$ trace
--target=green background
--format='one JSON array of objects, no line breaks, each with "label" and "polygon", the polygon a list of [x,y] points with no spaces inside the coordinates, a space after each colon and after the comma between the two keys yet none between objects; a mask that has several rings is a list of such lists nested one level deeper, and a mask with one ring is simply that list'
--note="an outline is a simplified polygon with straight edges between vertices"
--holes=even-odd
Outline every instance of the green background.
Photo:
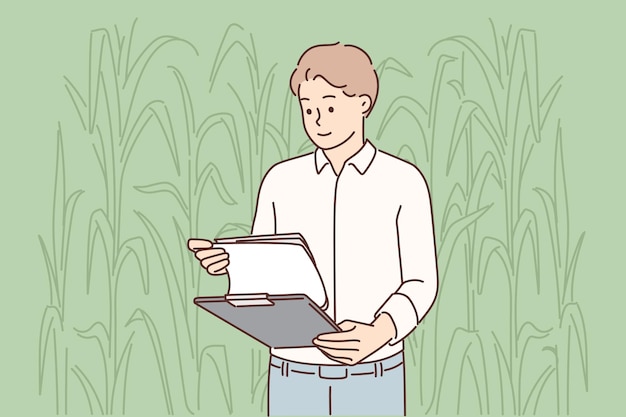
[{"label": "green background", "polygon": [[[564,131],[563,147],[573,236],[587,232],[577,271],[575,297],[584,313],[589,347],[589,391],[576,398],[571,410],[572,415],[621,414],[625,371],[622,309],[626,275],[623,269],[625,221],[624,169],[622,163],[626,148],[623,130],[626,62],[624,54],[624,7],[617,2],[389,2],[381,3],[347,2],[255,2],[241,3],[179,2],[160,5],[149,2],[26,2],[1,8],[0,122],[2,183],[1,312],[2,328],[0,413],[4,415],[38,415],[55,414],[51,395],[37,395],[39,327],[48,292],[46,274],[37,235],[49,239],[58,122],[63,123],[69,191],[88,187],[82,173],[96,167],[90,146],[79,145],[78,120],[65,90],[64,75],[85,87],[86,83],[89,34],[92,29],[119,27],[126,32],[136,17],[140,45],[160,35],[175,35],[194,43],[200,54],[198,74],[209,73],[209,62],[228,24],[237,23],[253,34],[264,72],[277,61],[275,85],[286,82],[299,54],[311,44],[339,41],[358,45],[370,53],[375,63],[391,55],[412,70],[414,77],[431,80],[432,72],[425,64],[429,47],[446,36],[461,34],[488,41],[490,34],[489,18],[501,30],[527,28],[537,32],[541,85],[545,87],[562,75],[563,79],[556,112]],[[135,150],[145,165],[160,162],[146,144]],[[416,97],[426,102],[429,91],[417,86]],[[552,167],[532,173],[537,177],[552,175]],[[95,303],[85,302],[84,309],[102,308]],[[141,180],[139,162],[132,175]],[[203,90],[191,93],[200,102]],[[80,236],[72,244],[80,245],[87,240]],[[293,131],[303,135],[298,125]],[[148,403],[153,394],[145,393]],[[161,406],[151,409],[166,412]],[[237,343],[244,340],[231,335]]]}]

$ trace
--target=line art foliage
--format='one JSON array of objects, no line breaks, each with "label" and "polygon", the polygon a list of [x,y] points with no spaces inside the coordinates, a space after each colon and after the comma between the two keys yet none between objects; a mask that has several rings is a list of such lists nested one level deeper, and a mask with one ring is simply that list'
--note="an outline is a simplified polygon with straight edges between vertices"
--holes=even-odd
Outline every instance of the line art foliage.
[{"label": "line art foliage", "polygon": [[[264,415],[266,411],[267,350],[220,324],[192,304],[195,295],[223,295],[228,282],[206,276],[185,248],[187,237],[219,237],[249,234],[259,185],[266,170],[277,161],[314,150],[301,128],[299,105],[278,73],[295,65],[291,56],[273,63],[267,45],[256,45],[254,35],[238,24],[226,26],[222,37],[201,45],[169,34],[145,40],[136,19],[126,33],[119,27],[96,29],[89,33],[85,67],[68,69],[63,103],[72,111],[59,123],[50,232],[37,235],[49,296],[40,316],[37,388],[55,414],[123,414],[145,409],[166,414]],[[418,165],[429,182],[433,202],[441,289],[433,310],[405,341],[407,365],[407,404],[409,415],[571,413],[589,387],[588,341],[584,315],[575,293],[576,269],[584,250],[585,235],[570,224],[566,179],[565,128],[557,114],[562,78],[545,81],[539,62],[539,42],[534,30],[508,28],[502,33],[491,20],[485,38],[456,35],[439,40],[419,58],[431,69],[418,80],[413,69],[378,50],[372,50],[382,91],[365,131],[376,146]],[[91,160],[86,171],[71,170],[77,160]],[[427,98],[412,91],[417,82],[424,84]]]}]

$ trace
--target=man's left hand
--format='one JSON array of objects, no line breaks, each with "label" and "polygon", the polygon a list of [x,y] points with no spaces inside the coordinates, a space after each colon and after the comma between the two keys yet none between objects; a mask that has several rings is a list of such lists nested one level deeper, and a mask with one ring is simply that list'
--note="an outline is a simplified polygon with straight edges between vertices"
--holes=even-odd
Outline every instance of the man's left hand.
[{"label": "man's left hand", "polygon": [[386,344],[395,336],[396,332],[395,326],[389,314],[383,313],[371,324],[362,323],[349,320],[344,321],[338,325],[343,330],[340,332],[320,334],[312,341],[322,352],[330,358],[339,362],[349,365],[354,365],[366,358]]}]

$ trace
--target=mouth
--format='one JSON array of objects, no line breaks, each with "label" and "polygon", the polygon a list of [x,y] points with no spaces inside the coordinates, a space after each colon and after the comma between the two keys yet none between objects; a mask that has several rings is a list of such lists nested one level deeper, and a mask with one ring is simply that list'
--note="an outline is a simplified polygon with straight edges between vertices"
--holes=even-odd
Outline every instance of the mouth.
[{"label": "mouth", "polygon": [[322,136],[324,137],[329,135],[333,132],[329,132],[324,134],[320,133],[317,133],[318,136]]}]

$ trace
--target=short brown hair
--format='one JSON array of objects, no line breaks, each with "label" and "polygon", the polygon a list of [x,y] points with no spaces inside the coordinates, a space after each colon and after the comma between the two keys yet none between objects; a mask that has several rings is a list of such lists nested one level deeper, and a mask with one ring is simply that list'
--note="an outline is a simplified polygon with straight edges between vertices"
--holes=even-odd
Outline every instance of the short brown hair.
[{"label": "short brown hair", "polygon": [[290,81],[291,92],[295,95],[299,95],[299,87],[302,82],[321,77],[327,82],[336,88],[340,88],[346,96],[367,95],[371,98],[371,105],[365,117],[369,116],[377,97],[378,89],[378,78],[369,55],[360,48],[353,45],[347,45],[338,43],[316,45],[306,50],[300,58],[296,68],[293,72]]}]

